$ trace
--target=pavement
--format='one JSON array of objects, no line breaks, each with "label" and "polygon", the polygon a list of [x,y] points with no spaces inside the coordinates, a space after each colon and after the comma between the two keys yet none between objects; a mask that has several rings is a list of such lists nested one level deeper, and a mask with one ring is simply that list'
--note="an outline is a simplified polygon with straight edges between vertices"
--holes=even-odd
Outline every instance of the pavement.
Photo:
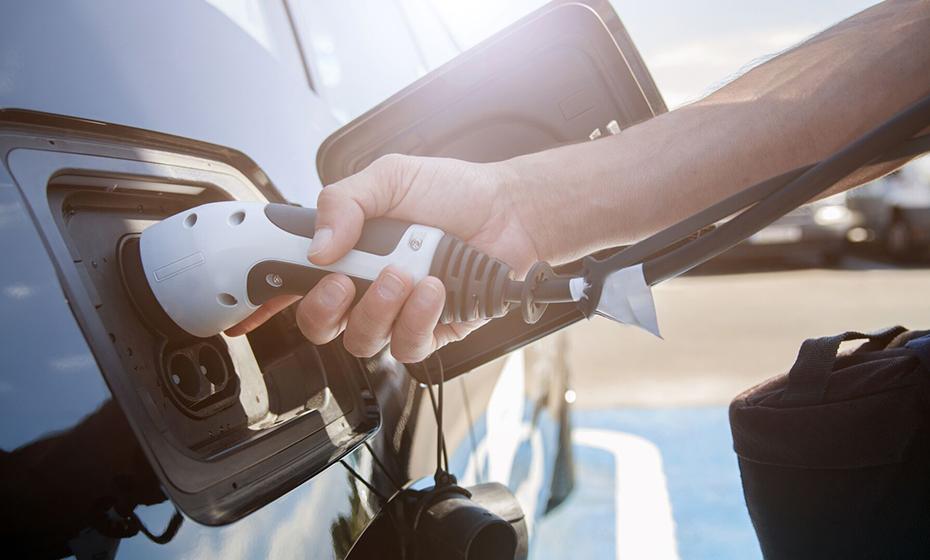
[{"label": "pavement", "polygon": [[727,405],[735,394],[791,367],[802,339],[850,330],[872,330],[898,323],[916,329],[930,325],[930,268],[901,269],[878,260],[846,258],[837,269],[810,269],[787,263],[717,265],[657,287],[655,297],[663,339],[597,319],[575,325],[568,330],[570,362],[577,399],[573,418],[577,487],[572,496],[538,525],[532,560],[561,558],[686,559],[748,559],[761,557],[745,507],[727,419]]}]

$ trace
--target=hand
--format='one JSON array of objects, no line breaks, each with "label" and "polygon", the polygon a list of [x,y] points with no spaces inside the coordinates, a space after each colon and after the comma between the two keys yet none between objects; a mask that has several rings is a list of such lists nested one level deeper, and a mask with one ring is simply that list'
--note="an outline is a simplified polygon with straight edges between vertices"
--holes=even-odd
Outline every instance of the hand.
[{"label": "hand", "polygon": [[[383,216],[438,227],[510,265],[519,277],[541,256],[508,190],[512,174],[504,163],[479,164],[450,159],[389,155],[377,160],[361,172],[324,188],[318,199],[317,228],[310,249],[310,261],[322,265],[331,264],[347,253],[358,242],[365,219]],[[304,335],[315,344],[328,343],[345,330],[343,341],[348,352],[360,357],[372,357],[390,341],[392,354],[400,361],[409,363],[423,360],[439,347],[462,338],[483,323],[478,322],[437,325],[446,296],[440,279],[429,277],[415,285],[405,273],[388,267],[376,280],[354,308],[350,309],[356,287],[346,275],[332,274],[320,281],[300,302],[297,312],[298,325]],[[232,336],[247,333],[298,298],[282,297],[266,303],[250,317],[226,332]]]}]

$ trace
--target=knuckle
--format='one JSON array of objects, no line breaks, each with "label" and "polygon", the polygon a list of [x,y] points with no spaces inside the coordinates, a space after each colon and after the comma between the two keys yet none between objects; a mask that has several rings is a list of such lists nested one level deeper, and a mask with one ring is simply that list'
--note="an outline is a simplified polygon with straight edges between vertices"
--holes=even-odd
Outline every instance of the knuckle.
[{"label": "knuckle", "polygon": [[330,342],[335,336],[334,332],[340,320],[340,315],[320,309],[312,294],[308,294],[300,303],[297,310],[296,319],[298,328],[305,337],[313,343],[318,345]]},{"label": "knuckle", "polygon": [[417,158],[407,155],[393,153],[383,155],[373,162],[371,170],[374,176],[385,184],[390,185],[396,188],[400,185],[406,183],[405,178],[410,176],[416,167]]},{"label": "knuckle", "polygon": [[330,209],[336,207],[344,197],[338,185],[332,185],[322,189],[317,198],[317,209],[321,212],[325,212]]},{"label": "knuckle", "polygon": [[408,157],[401,154],[393,153],[389,153],[381,156],[374,160],[371,165],[373,170],[378,171],[392,170],[402,166]]},{"label": "knuckle", "polygon": [[406,315],[402,315],[395,325],[395,335],[403,341],[419,342],[431,337],[433,330],[432,326],[415,320]]},{"label": "knuckle", "polygon": [[422,361],[426,355],[433,339],[433,326],[415,321],[403,315],[396,323],[391,341],[391,352],[397,360],[403,363],[411,363]]},{"label": "knuckle", "polygon": [[317,323],[307,318],[304,313],[298,313],[297,318],[297,324],[298,328],[307,340],[316,345],[320,345],[325,344],[331,341],[333,337],[329,336],[327,331],[320,328]]},{"label": "knuckle", "polygon": [[365,302],[361,302],[351,313],[344,338],[344,345],[349,352],[359,357],[370,357],[377,353],[387,342],[387,336],[381,332],[376,316]]},{"label": "knuckle", "polygon": [[361,335],[349,328],[343,338],[343,344],[346,350],[351,354],[357,357],[364,358],[369,358],[375,355],[386,343],[373,340],[369,336]]},{"label": "knuckle", "polygon": [[350,324],[355,331],[362,333],[368,336],[373,336],[378,330],[382,330],[381,324],[387,319],[384,313],[379,313],[374,307],[370,298],[364,298],[352,311],[350,317]]},{"label": "knuckle", "polygon": [[396,349],[392,346],[391,353],[395,360],[401,363],[410,364],[419,362],[423,360],[424,358],[415,353],[406,350],[402,350]]},{"label": "knuckle", "polygon": [[343,313],[343,309],[327,307],[323,302],[321,294],[311,292],[305,299],[306,303],[304,307],[306,316],[313,324],[324,325],[328,326],[337,324]]}]

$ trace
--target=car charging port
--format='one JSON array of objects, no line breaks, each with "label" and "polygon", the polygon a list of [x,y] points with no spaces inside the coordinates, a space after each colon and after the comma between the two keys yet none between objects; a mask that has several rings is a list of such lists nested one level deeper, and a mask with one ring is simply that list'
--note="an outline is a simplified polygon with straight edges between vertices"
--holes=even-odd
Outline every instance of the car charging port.
[{"label": "car charging port", "polygon": [[226,200],[263,201],[268,193],[252,182],[256,168],[243,164],[249,175],[221,161],[203,159],[195,153],[128,149],[121,140],[112,145],[99,136],[104,125],[94,122],[94,142],[71,138],[54,146],[66,146],[70,151],[51,149],[45,137],[17,134],[6,138],[31,155],[14,171],[37,226],[48,239],[63,289],[110,388],[140,441],[167,494],[192,520],[212,525],[232,522],[310,478],[367,439],[377,428],[381,419],[362,365],[338,347],[315,347],[300,334],[293,313],[286,309],[247,336],[196,338],[167,323],[147,297],[139,297],[133,286],[146,285],[137,246],[141,232],[163,219],[204,204]]},{"label": "car charging port", "polygon": [[162,360],[162,379],[172,400],[184,412],[195,417],[203,417],[211,415],[237,402],[239,389],[237,376],[230,374],[233,370],[227,347],[220,337],[179,346],[171,343],[166,344]]}]

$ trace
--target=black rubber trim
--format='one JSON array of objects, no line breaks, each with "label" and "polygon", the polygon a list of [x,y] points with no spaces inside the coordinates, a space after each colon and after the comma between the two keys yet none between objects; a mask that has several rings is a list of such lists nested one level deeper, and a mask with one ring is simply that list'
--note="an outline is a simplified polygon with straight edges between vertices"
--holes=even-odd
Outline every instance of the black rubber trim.
[{"label": "black rubber trim", "polygon": [[[304,295],[330,272],[308,266],[274,260],[267,260],[256,264],[250,270],[247,277],[247,291],[249,299],[253,305],[260,305],[277,296],[284,295]],[[356,287],[355,304],[373,282],[356,278],[350,277]],[[280,286],[275,286],[267,281],[268,275],[276,275],[280,280]]]},{"label": "black rubber trim", "polygon": [[[382,256],[386,256],[393,252],[411,224],[396,220],[385,218],[373,218],[365,222],[361,237],[355,247],[356,250]],[[316,209],[282,204],[266,204],[265,213],[269,221],[283,230],[298,236],[309,238],[313,237],[316,225]]]},{"label": "black rubber trim", "polygon": [[120,241],[117,250],[122,282],[130,301],[142,322],[152,329],[173,340],[194,339],[197,338],[186,332],[171,319],[158,302],[150,286],[142,265],[139,238],[138,234],[124,236]]},{"label": "black rubber trim", "polygon": [[[766,180],[733,195],[603,260],[588,257],[584,258],[584,276],[590,281],[586,299],[578,303],[579,308],[586,317],[591,317],[600,298],[600,289],[606,276],[613,271],[643,262],[647,259],[656,261],[660,255],[675,253],[677,249],[692,245],[698,238],[702,238],[716,230],[714,223],[753,205],[775,193],[814,168],[814,163],[781,174]],[[890,150],[873,160],[876,163],[891,162],[930,152],[930,133],[912,139]],[[695,262],[691,267],[701,263]]]},{"label": "black rubber trim", "polygon": [[811,200],[860,168],[882,158],[883,154],[900,148],[930,123],[930,95],[912,105],[826,159],[807,169],[787,184],[712,232],[667,254],[644,263],[644,274],[647,284],[652,285],[681,274],[729,249],[775,221],[790,211]]}]

